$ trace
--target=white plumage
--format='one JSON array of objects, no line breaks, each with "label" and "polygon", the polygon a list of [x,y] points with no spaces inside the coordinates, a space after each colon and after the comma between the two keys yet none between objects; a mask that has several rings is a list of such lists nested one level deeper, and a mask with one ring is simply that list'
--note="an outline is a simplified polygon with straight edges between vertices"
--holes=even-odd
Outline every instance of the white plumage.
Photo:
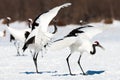
[{"label": "white plumage", "polygon": [[47,48],[52,51],[54,50],[58,50],[63,49],[70,46],[71,45],[76,42],[76,37],[67,37],[62,39],[61,39],[54,42],[50,45],[51,46]]},{"label": "white plumage", "polygon": [[[5,18],[7,19],[7,27],[8,25],[7,30],[9,31],[10,35],[10,41],[14,41],[14,44],[17,49],[17,55],[20,56],[19,47],[20,49],[20,43],[24,43],[27,37],[31,31],[31,28],[23,29],[21,30],[10,27],[9,26],[9,21],[12,19],[9,17]],[[29,22],[29,24],[30,24],[30,23]]]},{"label": "white plumage", "polygon": [[[105,30],[109,28],[107,27],[94,27],[90,26],[92,27],[83,26],[83,28],[80,27],[80,30],[79,28],[75,28],[82,31],[84,31],[84,33],[79,33],[75,32],[74,34],[78,35],[77,36],[71,35],[73,36],[66,37],[67,35],[63,38],[61,39],[59,39],[53,42],[50,47],[47,48],[50,50],[58,50],[68,47],[77,41],[82,42],[82,41],[86,42],[85,41],[81,39],[85,39],[92,43],[91,40],[92,38],[101,33]],[[71,33],[73,31],[72,29]]]},{"label": "white plumage", "polygon": [[35,19],[32,25],[32,31],[28,37],[25,44],[24,45],[23,50],[24,52],[27,48],[28,47],[33,49],[34,51],[33,60],[36,68],[36,72],[38,73],[37,62],[37,57],[39,53],[40,50],[41,52],[50,41],[51,39],[51,38],[55,35],[49,32],[48,32],[47,28],[48,30],[48,26],[52,19],[56,16],[58,12],[61,8],[68,7],[70,4],[71,6],[71,3],[67,3],[65,4],[64,4],[60,6],[58,6],[52,9],[47,12],[40,15]]},{"label": "white plumage", "polygon": [[66,47],[69,47],[71,51],[70,55],[66,58],[70,74],[72,75],[69,63],[69,57],[70,57],[72,53],[76,52],[80,52],[80,56],[78,60],[78,63],[84,75],[85,75],[85,73],[82,68],[80,64],[80,60],[83,53],[85,52],[93,54],[97,53],[96,52],[95,46],[96,48],[97,46],[103,48],[99,43],[100,42],[96,41],[93,43],[91,41],[92,38],[96,35],[104,31],[106,28],[102,27],[95,27],[87,25],[87,26],[80,27],[73,30],[67,35],[62,39],[60,39],[56,41],[55,41],[51,44],[50,48],[47,49],[53,50],[57,50],[62,49]]},{"label": "white plumage", "polygon": [[26,38],[25,37],[25,33],[26,31],[30,32],[32,30],[30,29],[26,29],[22,30],[16,29],[9,27],[8,28],[8,32],[9,30],[10,34],[14,36],[15,40],[17,40],[21,42],[25,42]]},{"label": "white plumage", "polygon": [[47,32],[48,26],[52,19],[57,15],[58,11],[62,8],[67,7],[71,5],[71,3],[66,3],[60,6],[58,6],[52,9],[45,13],[41,15],[40,16],[36,21],[36,23],[39,23],[39,27],[43,32]]}]

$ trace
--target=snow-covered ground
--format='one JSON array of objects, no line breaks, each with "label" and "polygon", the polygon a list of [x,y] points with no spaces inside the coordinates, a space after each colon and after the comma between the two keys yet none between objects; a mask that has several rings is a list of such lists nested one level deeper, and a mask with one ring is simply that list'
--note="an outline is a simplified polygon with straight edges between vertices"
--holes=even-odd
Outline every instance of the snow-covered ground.
[{"label": "snow-covered ground", "polygon": [[[85,76],[80,74],[81,73],[82,73],[77,63],[78,57],[79,54],[77,53],[73,54],[70,59],[70,63],[72,70],[72,72],[76,74],[77,75],[73,76],[69,75],[68,66],[67,68],[66,58],[69,54],[69,50],[68,48],[57,51],[48,51],[48,53],[44,54],[44,56],[42,59],[41,54],[40,54],[38,58],[38,64],[39,72],[41,73],[37,74],[35,72],[35,68],[32,59],[32,57],[28,49],[24,54],[27,56],[16,56],[16,50],[13,44],[9,42],[9,33],[6,34],[8,35],[4,38],[0,38],[0,80],[120,80],[120,61],[119,63],[120,57],[120,51],[119,53],[120,47],[120,22],[115,20],[113,24],[106,24],[106,25],[101,22],[102,23],[91,23],[91,25],[98,26],[108,26],[112,28],[108,30],[107,30],[94,38],[93,40],[97,40],[105,47],[105,51],[101,50],[102,49],[97,48],[97,52],[95,55],[91,55],[87,53],[85,53],[82,57],[81,63],[84,70],[88,75]],[[62,37],[76,26],[78,27],[80,25],[68,25],[65,27],[61,27],[57,30],[59,31],[56,36],[55,38],[60,38]],[[27,25],[23,22],[24,23],[15,22],[10,25],[11,27],[20,28],[28,28],[26,27]],[[6,26],[0,23],[0,31],[2,31],[7,28],[6,27]]]}]

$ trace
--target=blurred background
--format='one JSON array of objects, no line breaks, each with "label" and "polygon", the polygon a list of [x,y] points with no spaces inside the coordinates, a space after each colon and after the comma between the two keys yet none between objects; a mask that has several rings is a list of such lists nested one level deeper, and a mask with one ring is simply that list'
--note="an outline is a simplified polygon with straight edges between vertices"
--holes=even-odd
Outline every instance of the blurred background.
[{"label": "blurred background", "polygon": [[61,9],[56,18],[57,19],[59,20],[58,25],[73,24],[79,24],[80,19],[85,20],[87,22],[97,22],[103,20],[104,18],[106,23],[111,23],[113,18],[114,19],[119,20],[120,18],[120,9],[119,11],[120,5],[120,0],[0,0],[0,19],[9,16],[13,19],[13,21],[19,20],[20,21],[24,21],[28,19],[29,18],[35,19],[35,17],[39,14],[47,11],[55,7],[67,2],[71,2],[72,4],[73,5],[67,8]]}]

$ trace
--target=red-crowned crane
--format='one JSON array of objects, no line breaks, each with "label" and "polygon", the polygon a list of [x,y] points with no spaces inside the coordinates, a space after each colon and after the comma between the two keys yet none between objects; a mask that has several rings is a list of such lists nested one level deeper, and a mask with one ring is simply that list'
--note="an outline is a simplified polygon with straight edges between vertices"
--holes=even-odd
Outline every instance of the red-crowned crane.
[{"label": "red-crowned crane", "polygon": [[36,18],[33,22],[32,27],[32,31],[28,37],[24,45],[23,50],[24,51],[28,48],[33,49],[34,51],[33,56],[33,60],[35,65],[36,73],[38,73],[37,60],[38,55],[41,50],[42,53],[42,51],[45,47],[50,41],[52,37],[53,37],[56,32],[56,30],[52,33],[48,32],[48,26],[52,19],[56,16],[58,12],[61,8],[67,7],[72,4],[70,3],[66,3],[60,6],[58,6],[52,9],[45,13],[38,15],[38,17],[36,17]]},{"label": "red-crowned crane", "polygon": [[96,42],[92,43],[91,39],[96,35],[102,32],[106,29],[108,28],[104,27],[94,27],[89,25],[85,25],[85,26],[74,29],[67,35],[63,38],[61,39],[59,39],[53,42],[50,47],[47,48],[50,50],[59,50],[64,48],[69,47],[71,52],[70,53],[68,57],[66,59],[70,74],[71,75],[73,75],[71,71],[71,69],[69,63],[69,59],[72,53],[77,52],[81,53],[80,54],[78,61],[79,66],[83,74],[83,75],[87,75],[86,74],[82,68],[80,62],[82,54],[85,52],[92,54],[92,55],[96,53],[96,47],[100,47],[100,48],[104,49],[100,44],[98,41],[94,41]]},{"label": "red-crowned crane", "polygon": [[[16,28],[9,27],[9,23],[11,19],[12,18],[8,17],[6,19],[7,23],[7,27],[8,25],[7,30],[9,31],[10,35],[10,42],[14,41],[14,44],[17,50],[17,56],[20,56],[20,51],[19,53],[20,45],[21,41],[23,44],[30,33],[31,32],[31,28],[19,30],[20,29],[14,29]],[[31,21],[32,20],[28,20],[29,24],[30,27]]]}]

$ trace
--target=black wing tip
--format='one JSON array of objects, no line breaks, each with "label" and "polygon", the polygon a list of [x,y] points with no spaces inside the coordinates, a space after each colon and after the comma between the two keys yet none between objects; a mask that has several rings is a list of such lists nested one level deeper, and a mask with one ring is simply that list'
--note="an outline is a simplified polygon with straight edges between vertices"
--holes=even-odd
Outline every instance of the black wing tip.
[{"label": "black wing tip", "polygon": [[22,49],[23,51],[24,53],[27,48],[26,44],[25,44]]},{"label": "black wing tip", "polygon": [[77,34],[75,33],[84,33],[84,31],[80,30],[78,29],[80,28],[78,28],[73,30],[66,36],[64,37],[71,37],[75,36],[76,38]]},{"label": "black wing tip", "polygon": [[56,40],[54,42],[60,41],[64,39],[64,38]]},{"label": "black wing tip", "polygon": [[31,32],[26,31],[25,34],[25,38],[27,39],[30,33]]},{"label": "black wing tip", "polygon": [[10,42],[14,41],[15,39],[15,38],[11,33],[10,35]]}]

